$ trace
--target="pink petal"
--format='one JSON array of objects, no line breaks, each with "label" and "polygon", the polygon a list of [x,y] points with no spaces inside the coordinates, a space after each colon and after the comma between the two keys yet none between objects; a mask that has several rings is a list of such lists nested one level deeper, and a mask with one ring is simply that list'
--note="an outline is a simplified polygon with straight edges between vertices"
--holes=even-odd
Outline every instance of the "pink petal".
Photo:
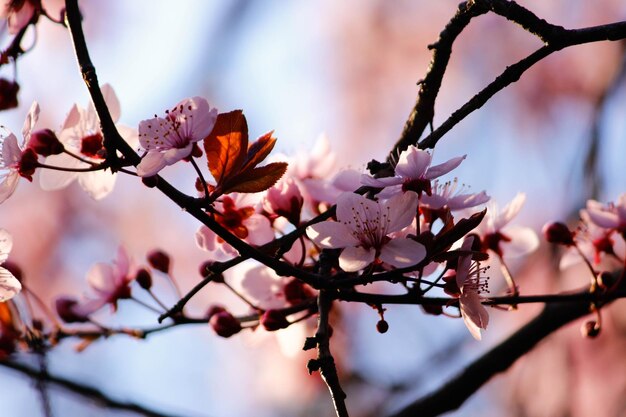
[{"label": "pink petal", "polygon": [[62,131],[65,130],[75,127],[79,122],[80,120],[80,112],[77,105],[75,104],[74,104],[67,115],[62,127]]},{"label": "pink petal", "polygon": [[244,224],[248,230],[248,234],[246,241],[254,245],[259,246],[271,241],[275,236],[269,220],[264,216],[260,214],[252,214],[249,218],[244,221]]},{"label": "pink petal", "polygon": [[195,235],[196,239],[196,243],[198,247],[209,252],[214,252],[217,248],[217,235],[211,230],[205,226],[201,226],[198,230]]},{"label": "pink petal", "polygon": [[114,90],[110,84],[106,83],[101,86],[101,91],[110,113],[113,122],[117,122],[121,115],[120,103],[118,98]]},{"label": "pink petal", "polygon": [[[469,271],[471,265],[472,255],[463,255],[459,257],[458,262],[456,273],[456,282],[458,287],[462,290],[468,277]],[[475,237],[470,235],[465,237],[460,248],[461,251],[465,252],[470,251]]]},{"label": "pink petal", "polygon": [[349,227],[339,222],[325,221],[307,227],[306,232],[307,236],[318,246],[324,248],[342,248],[351,246],[355,246],[359,244],[359,240],[353,236],[352,231]]},{"label": "pink petal", "polygon": [[[39,179],[40,187],[44,190],[48,191],[61,189],[67,186],[78,176],[78,172],[71,172],[46,169],[41,169],[40,172]],[[71,168],[83,168],[88,165],[66,154],[51,155],[45,159],[44,164],[52,166]]]},{"label": "pink petal", "polygon": [[525,201],[526,197],[525,193],[518,193],[511,202],[508,203],[502,210],[494,221],[494,230],[497,231],[501,229],[513,219],[518,214],[522,207]]},{"label": "pink petal", "polygon": [[462,155],[464,156],[453,158],[444,163],[435,166],[431,166],[427,171],[423,177],[430,180],[442,176],[456,168],[461,164],[466,157],[466,155]]},{"label": "pink petal", "polygon": [[12,248],[13,244],[12,236],[4,229],[0,229],[0,264],[5,262]]},{"label": "pink petal", "polygon": [[398,231],[411,224],[417,213],[418,197],[416,193],[412,191],[409,191],[404,193],[396,195],[383,204],[382,213],[388,215],[387,233]]},{"label": "pink petal", "polygon": [[0,184],[0,203],[6,201],[14,192],[19,182],[20,177],[17,171],[12,171],[6,175]]},{"label": "pink petal", "polygon": [[278,295],[281,291],[283,286],[283,279],[279,277],[270,269],[264,266],[257,266],[246,271],[240,284],[244,296],[250,299],[254,303],[267,309],[272,308],[278,308],[286,306],[284,298],[279,298]]},{"label": "pink petal", "polygon": [[72,312],[78,316],[83,317],[87,317],[103,307],[107,304],[107,298],[98,298],[96,299],[90,299],[83,301],[85,302],[75,304],[72,308]]},{"label": "pink petal", "polygon": [[189,143],[186,147],[182,148],[175,148],[167,150],[163,154],[164,160],[167,165],[172,165],[177,162],[187,157],[191,154],[192,150],[192,143]]},{"label": "pink petal", "polygon": [[477,206],[486,203],[491,198],[483,191],[479,192],[481,193],[473,194],[463,194],[455,196],[448,200],[447,204],[450,210],[454,211]]},{"label": "pink petal", "polygon": [[347,272],[355,272],[363,269],[372,263],[375,259],[375,252],[374,248],[368,249],[361,247],[347,247],[342,252],[339,258],[339,264],[342,269]]},{"label": "pink petal", "polygon": [[336,174],[331,181],[332,185],[338,189],[342,191],[353,191],[357,190],[361,186],[360,181],[361,175],[358,171],[351,169],[345,169]]},{"label": "pink petal", "polygon": [[17,137],[11,133],[3,139],[2,144],[2,151],[1,160],[3,161],[4,167],[11,167],[16,165],[20,160],[22,151],[18,143]]},{"label": "pink petal", "polygon": [[4,302],[12,298],[18,294],[22,287],[20,283],[13,275],[13,274],[4,268],[0,267],[0,302]]},{"label": "pink petal", "polygon": [[531,228],[520,226],[508,226],[505,233],[507,237],[511,238],[511,242],[503,242],[502,246],[503,250],[503,255],[509,257],[515,257],[528,254],[534,251],[538,248],[540,243],[537,235]]},{"label": "pink petal", "polygon": [[352,229],[354,229],[356,220],[361,222],[370,219],[377,219],[380,215],[380,208],[379,204],[360,195],[350,192],[345,192],[338,197],[337,202],[337,219],[341,222],[348,225]]},{"label": "pink petal", "polygon": [[97,171],[81,173],[78,176],[78,181],[82,188],[86,191],[89,196],[95,200],[99,200],[105,197],[113,190],[116,180],[116,175],[107,170],[108,171]]},{"label": "pink petal", "polygon": [[461,313],[466,326],[472,335],[477,340],[481,340],[481,336],[480,329],[486,329],[489,321],[489,316],[486,308],[482,305],[480,296],[474,292],[462,293],[459,301]]},{"label": "pink petal", "polygon": [[431,154],[414,146],[410,146],[409,148],[401,153],[397,164],[395,170],[396,175],[406,178],[419,179],[425,174],[432,160]]},{"label": "pink petal", "polygon": [[620,226],[620,221],[618,215],[609,211],[592,209],[587,209],[587,212],[591,221],[598,226],[605,228],[615,228]]},{"label": "pink petal", "polygon": [[186,116],[185,122],[188,123],[191,128],[189,132],[191,141],[196,142],[205,138],[212,130],[216,121],[218,112],[216,108],[211,109],[206,99],[199,97],[193,97],[188,99],[183,100],[177,104],[177,108],[182,108],[182,114]]},{"label": "pink petal", "polygon": [[141,161],[137,166],[137,175],[141,177],[147,177],[155,175],[162,169],[167,165],[164,155],[162,152],[151,150],[143,157]]},{"label": "pink petal", "polygon": [[23,125],[22,132],[23,137],[25,141],[25,146],[27,145],[30,138],[30,134],[34,127],[37,121],[39,116],[40,110],[38,103],[34,101],[31,106],[28,114]]},{"label": "pink petal", "polygon": [[111,294],[115,289],[115,276],[113,268],[110,264],[99,262],[92,266],[87,273],[87,280],[90,286],[105,297]]},{"label": "pink petal", "polygon": [[26,26],[32,17],[34,12],[34,7],[29,1],[25,1],[19,10],[10,12],[8,16],[8,21],[9,33],[12,35],[17,34],[22,28]]},{"label": "pink petal", "polygon": [[412,266],[417,264],[423,260],[426,254],[425,246],[408,238],[395,238],[383,246],[380,253],[379,258],[384,262],[398,268],[402,268]]},{"label": "pink petal", "polygon": [[139,142],[143,148],[149,151],[155,149],[169,149],[171,145],[164,135],[167,133],[170,127],[168,121],[159,117],[149,119],[140,121],[138,128]]},{"label": "pink petal", "polygon": [[382,188],[394,185],[402,184],[403,179],[399,177],[374,178],[366,174],[362,174],[360,178],[360,183],[367,186],[379,188]]}]

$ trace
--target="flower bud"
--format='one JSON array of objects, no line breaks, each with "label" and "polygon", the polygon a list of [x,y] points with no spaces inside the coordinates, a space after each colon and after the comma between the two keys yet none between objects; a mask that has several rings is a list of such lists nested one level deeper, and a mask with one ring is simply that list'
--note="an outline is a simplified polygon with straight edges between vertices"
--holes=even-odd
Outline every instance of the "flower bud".
[{"label": "flower bud", "polygon": [[[203,279],[212,272],[212,268],[215,262],[211,261],[206,261],[200,265],[199,271],[201,276]],[[224,283],[224,277],[222,273],[213,273],[211,276],[211,281],[217,283]]]},{"label": "flower bud", "polygon": [[270,309],[270,310],[265,311],[260,320],[261,325],[268,331],[275,331],[284,328],[289,327],[290,323],[282,312],[278,310],[274,310]]},{"label": "flower bud", "polygon": [[584,323],[581,327],[581,334],[583,337],[594,338],[598,336],[600,332],[601,328],[595,321],[591,320]]},{"label": "flower bud", "polygon": [[45,157],[62,153],[64,150],[64,146],[58,139],[55,133],[49,129],[44,129],[33,132],[28,143],[28,148]]},{"label": "flower bud", "polygon": [[209,323],[217,335],[222,337],[227,338],[239,332],[242,328],[239,320],[230,313],[225,310],[215,314],[210,318]]},{"label": "flower bud", "polygon": [[3,78],[0,78],[0,110],[5,110],[15,108],[19,105],[17,96],[19,89],[19,84],[15,82],[9,81]]},{"label": "flower bud", "polygon": [[57,313],[62,320],[67,323],[80,323],[89,321],[88,317],[77,312],[76,312],[74,308],[78,303],[76,299],[69,297],[61,297],[56,299],[55,306]]},{"label": "flower bud", "polygon": [[542,232],[545,238],[548,242],[556,244],[560,244],[570,246],[574,244],[574,235],[564,223],[558,222],[552,223],[546,223],[542,229]]},{"label": "flower bud", "polygon": [[155,269],[164,273],[169,273],[170,263],[170,258],[168,254],[161,250],[155,250],[147,254],[147,259],[150,265]]},{"label": "flower bud", "polygon": [[205,316],[208,322],[215,314],[217,314],[223,312],[227,312],[227,311],[223,306],[215,304],[210,306]]},{"label": "flower bud", "polygon": [[38,157],[33,149],[27,148],[22,152],[20,161],[18,169],[19,175],[27,179],[32,182],[32,176],[38,166]]},{"label": "flower bud", "polygon": [[146,269],[145,268],[141,268],[137,271],[135,279],[137,283],[138,283],[140,287],[146,290],[150,290],[150,289],[152,285],[152,280],[150,272]]},{"label": "flower bud", "polygon": [[389,324],[383,319],[381,319],[377,322],[376,327],[377,331],[382,334],[383,334],[387,332],[389,328]]},{"label": "flower bud", "polygon": [[286,301],[291,305],[296,305],[301,303],[314,296],[312,289],[297,279],[293,278],[284,285],[283,291]]}]

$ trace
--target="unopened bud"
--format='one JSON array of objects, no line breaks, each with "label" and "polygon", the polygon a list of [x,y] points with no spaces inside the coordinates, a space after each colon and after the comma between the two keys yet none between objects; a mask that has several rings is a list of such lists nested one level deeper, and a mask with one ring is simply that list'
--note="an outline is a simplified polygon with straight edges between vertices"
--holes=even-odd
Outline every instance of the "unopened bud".
[{"label": "unopened bud", "polygon": [[556,244],[560,244],[570,246],[574,244],[574,235],[564,223],[558,222],[544,224],[542,231],[543,235],[548,242]]},{"label": "unopened bud", "polygon": [[55,300],[55,306],[57,313],[62,320],[67,323],[80,323],[89,321],[89,318],[86,316],[76,312],[74,308],[78,303],[76,299],[69,297],[61,297]]},{"label": "unopened bud", "polygon": [[293,278],[284,285],[283,291],[285,298],[288,303],[292,305],[296,305],[301,303],[314,296],[312,289],[300,281],[295,278]]},{"label": "unopened bud", "polygon": [[383,334],[387,332],[389,328],[389,324],[383,319],[381,319],[377,322],[376,327],[377,331],[382,334]]},{"label": "unopened bud", "polygon": [[18,168],[19,175],[27,179],[32,182],[32,176],[38,166],[38,157],[34,150],[29,147],[22,152],[21,157]]},{"label": "unopened bud", "polygon": [[223,306],[215,304],[210,306],[205,316],[208,322],[215,314],[228,311],[223,307]]},{"label": "unopened bud", "polygon": [[155,250],[147,254],[147,259],[150,265],[155,269],[164,273],[169,273],[170,263],[170,258],[168,254],[161,250]]},{"label": "unopened bud", "polygon": [[290,324],[285,315],[280,311],[271,309],[264,312],[260,320],[261,325],[268,331],[274,331],[288,327]]},{"label": "unopened bud", "polygon": [[209,323],[217,335],[226,338],[238,333],[242,328],[239,320],[230,313],[228,311],[224,310],[213,315],[209,321]]},{"label": "unopened bud", "polygon": [[147,269],[143,268],[141,268],[137,271],[135,279],[137,283],[138,283],[140,287],[146,290],[150,290],[150,289],[152,285],[152,278],[150,273]]},{"label": "unopened bud", "polygon": [[28,143],[28,148],[33,149],[36,153],[45,157],[62,153],[64,150],[63,144],[59,141],[55,133],[49,129],[43,129],[31,133],[30,141]]},{"label": "unopened bud", "polygon": [[591,320],[584,323],[581,327],[581,333],[583,337],[594,338],[598,336],[600,332],[601,328],[596,321]]},{"label": "unopened bud", "polygon": [[0,77],[0,110],[5,110],[15,108],[19,105],[18,100],[19,84]]}]

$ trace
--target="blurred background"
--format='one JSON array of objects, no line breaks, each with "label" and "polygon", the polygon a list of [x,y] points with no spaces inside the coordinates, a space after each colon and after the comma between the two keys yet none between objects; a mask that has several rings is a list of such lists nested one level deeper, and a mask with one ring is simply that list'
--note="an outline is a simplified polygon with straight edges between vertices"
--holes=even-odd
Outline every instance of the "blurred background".
[{"label": "blurred background", "polygon": [[[122,108],[121,122],[132,127],[186,97],[201,95],[221,111],[244,109],[252,138],[274,129],[278,151],[288,154],[307,151],[320,134],[327,134],[341,166],[362,170],[372,157],[382,161],[398,137],[417,96],[417,82],[425,75],[431,55],[427,49],[455,12],[459,0],[390,2],[379,0],[296,2],[236,0],[218,2],[146,0],[100,2],[81,1],[86,38],[101,83],[110,83],[117,92]],[[573,47],[548,57],[452,130],[435,149],[435,162],[466,153],[467,159],[455,172],[460,181],[504,204],[519,191],[527,192],[527,202],[517,221],[539,230],[546,221],[562,219],[574,222],[587,197],[611,202],[626,189],[623,164],[626,153],[626,92],[623,85],[624,43],[615,42]],[[314,334],[314,327],[301,326],[279,336],[258,330],[222,340],[206,324],[157,333],[144,342],[120,336],[95,342],[81,353],[75,351],[78,341],[66,340],[48,354],[49,372],[99,388],[114,399],[136,402],[170,415],[195,417],[232,416],[332,416],[329,396],[318,375],[308,376],[305,366],[312,354],[297,351],[305,336]],[[37,183],[22,180],[15,195],[0,207],[0,225],[15,236],[10,259],[23,267],[26,281],[50,306],[59,294],[82,296],[88,290],[84,275],[94,262],[111,260],[122,243],[138,264],[145,264],[145,253],[159,247],[172,255],[174,275],[185,291],[199,280],[198,267],[207,257],[195,244],[196,221],[132,177],[119,177],[115,191],[101,202],[92,201],[77,184],[58,192],[41,192]],[[427,316],[417,307],[390,307],[385,315],[391,329],[384,335],[376,333],[377,312],[361,306],[346,305],[336,308],[334,346],[353,416],[379,416],[440,385],[472,359],[512,333],[537,312],[540,306],[522,306],[518,312],[492,311],[492,324],[479,344],[470,337],[461,320]],[[617,416],[626,411],[626,314],[622,300],[606,310],[603,334],[596,340],[582,339],[579,321],[557,332],[503,376],[498,376],[452,416]],[[89,98],[77,66],[67,31],[45,20],[28,37],[35,47],[17,63],[20,107],[0,114],[1,124],[18,133],[33,99],[42,107],[39,127],[58,128],[74,102],[86,107]],[[475,19],[455,44],[436,109],[435,127],[505,69],[541,46],[541,42],[515,25],[492,14]],[[571,28],[615,22],[626,18],[626,4],[618,0],[564,0],[548,2],[518,1],[549,22]],[[558,273],[556,255],[544,244],[536,254],[512,264],[523,294],[554,292],[583,286],[589,279],[577,269]],[[2,416],[42,416],[42,406],[32,380],[0,366]],[[50,386],[51,407],[57,416],[133,416]],[[147,326],[156,323],[154,314],[124,302],[115,316],[102,312],[97,318],[110,325]],[[217,287],[208,287],[191,301],[189,310],[200,316],[213,301],[229,305],[235,313],[246,313],[246,306]],[[188,192],[193,192],[194,175],[188,164],[165,169],[164,176]],[[59,11],[58,2],[44,0],[44,7]],[[14,68],[5,65],[0,75],[11,78]],[[20,361],[37,364],[30,355],[17,355]],[[167,282],[156,283],[168,295]]]}]

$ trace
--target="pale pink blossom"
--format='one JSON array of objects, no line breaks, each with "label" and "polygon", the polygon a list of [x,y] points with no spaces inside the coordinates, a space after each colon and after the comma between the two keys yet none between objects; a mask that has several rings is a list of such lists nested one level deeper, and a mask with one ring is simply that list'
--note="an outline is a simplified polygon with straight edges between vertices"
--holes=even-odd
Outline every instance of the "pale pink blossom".
[{"label": "pale pink blossom", "polygon": [[360,187],[360,178],[361,174],[357,171],[352,169],[346,169],[339,172],[330,179],[303,179],[302,181],[312,202],[319,203],[336,204],[338,197],[342,194],[348,192],[352,192],[356,190]]},{"label": "pale pink blossom", "polygon": [[26,26],[33,16],[35,12],[35,2],[30,0],[19,1],[11,0],[3,0],[0,6],[0,18],[6,18],[8,23],[9,33],[13,35],[18,33],[22,28]]},{"label": "pale pink blossom", "polygon": [[299,224],[301,212],[303,204],[303,198],[298,186],[293,178],[289,178],[280,181],[275,185],[267,190],[263,205],[266,211],[271,214],[284,217],[289,220],[292,224],[297,225]]},{"label": "pale pink blossom", "polygon": [[[19,293],[22,287],[20,283],[13,275],[10,271],[4,268],[0,267],[0,302],[4,302],[9,300]],[[4,263],[7,259],[13,245],[12,236],[5,230],[0,228],[0,264]]]},{"label": "pale pink blossom", "polygon": [[[487,291],[487,279],[479,274],[484,271],[477,262],[473,262],[471,253],[459,256],[456,273],[456,281],[457,285],[460,290],[459,303],[461,314],[466,326],[473,337],[477,340],[481,340],[480,329],[486,329],[489,321],[489,316],[487,310],[482,304],[483,298],[481,294]],[[472,245],[474,240],[474,236],[466,236],[460,248],[464,253],[472,250]]]},{"label": "pale pink blossom", "polygon": [[93,265],[87,274],[88,283],[95,293],[93,297],[73,306],[72,310],[77,316],[86,317],[100,309],[107,304],[111,305],[113,311],[117,310],[117,301],[121,299],[126,299],[131,297],[131,290],[130,285],[134,279],[134,274],[131,274],[130,267],[130,259],[124,248],[120,247],[118,250],[116,259],[109,263],[100,262]]},{"label": "pale pink blossom", "polygon": [[475,232],[481,236],[482,245],[484,249],[490,249],[500,256],[521,256],[532,252],[538,248],[539,242],[537,235],[531,228],[517,225],[508,225],[517,216],[525,201],[526,197],[524,193],[518,193],[511,202],[509,202],[501,211],[496,203],[492,201],[488,203],[485,217]]},{"label": "pale pink blossom", "polygon": [[432,156],[429,152],[419,149],[415,146],[411,145],[408,149],[402,152],[395,167],[395,177],[374,178],[368,175],[361,175],[361,183],[365,185],[384,189],[377,195],[381,198],[388,198],[398,193],[411,190],[420,194],[423,192],[429,195],[431,194],[431,180],[441,176],[451,171],[460,165],[462,161],[466,158],[466,154],[460,157],[453,158],[442,164],[431,166],[432,160]]},{"label": "pale pink blossom", "polygon": [[440,183],[439,180],[435,180],[432,187],[432,195],[422,194],[420,198],[420,206],[426,208],[436,210],[444,208],[455,211],[473,207],[486,203],[490,198],[484,190],[478,193],[467,193],[464,186],[458,187],[458,181],[456,178],[452,181]]},{"label": "pale pink blossom", "polygon": [[322,248],[344,248],[339,258],[340,267],[349,272],[361,270],[377,260],[395,267],[407,267],[418,264],[425,256],[426,252],[424,246],[410,238],[400,238],[390,239],[388,235],[404,228],[410,224],[415,217],[418,203],[417,193],[409,192],[392,197],[384,203],[376,202],[354,193],[344,193],[337,200],[337,222],[329,221],[318,223],[307,228],[307,235],[315,244]]},{"label": "pale pink blossom", "polygon": [[[214,206],[216,212],[214,216],[215,220],[230,232],[239,238],[252,245],[259,246],[271,241],[275,236],[269,220],[264,215],[260,214],[261,205],[256,195],[232,193],[222,197]],[[236,255],[237,251],[206,226],[201,226],[196,233],[196,242],[199,247],[219,257],[227,255]]]},{"label": "pale pink blossom", "polygon": [[[6,136],[4,135],[0,136],[0,144],[1,148],[0,161],[0,204],[8,199],[14,192],[18,184],[20,175],[32,180],[32,172],[28,167],[24,166],[23,155],[28,146],[32,131],[38,119],[40,110],[37,102],[34,102],[31,106],[30,110],[23,125],[22,134],[23,139],[20,143],[15,135],[9,132]],[[37,156],[30,150],[30,155],[34,160],[29,162],[36,162]]]},{"label": "pale pink blossom", "polygon": [[215,108],[211,109],[206,99],[199,97],[193,97],[182,100],[171,109],[166,111],[165,117],[155,117],[151,119],[141,121],[139,125],[139,139],[141,146],[148,152],[137,167],[137,174],[143,177],[155,175],[163,168],[190,156],[192,152],[194,143],[205,139],[211,132],[215,124],[218,112]]},{"label": "pale pink blossom", "polygon": [[[82,161],[66,153],[48,156],[43,164],[74,169],[90,168],[93,164],[99,164],[104,162],[103,136],[98,116],[92,103],[90,103],[86,110],[75,104],[71,109],[64,122],[58,137],[66,150],[82,158]],[[40,186],[45,190],[57,190],[65,187],[75,180],[78,180],[79,185],[93,198],[97,200],[105,197],[113,190],[117,175],[107,170],[98,170],[90,172],[72,172],[44,169],[40,175]],[[108,84],[103,84],[101,90],[113,121],[117,122],[120,117],[120,103],[112,87]],[[117,124],[116,126],[124,139],[132,146],[136,146],[136,131],[125,126]]]},{"label": "pale pink blossom", "polygon": [[589,220],[599,227],[606,229],[612,229],[626,235],[626,193],[622,193],[618,198],[617,203],[609,203],[608,205],[604,205],[594,200],[589,200],[587,203],[587,211]]}]

